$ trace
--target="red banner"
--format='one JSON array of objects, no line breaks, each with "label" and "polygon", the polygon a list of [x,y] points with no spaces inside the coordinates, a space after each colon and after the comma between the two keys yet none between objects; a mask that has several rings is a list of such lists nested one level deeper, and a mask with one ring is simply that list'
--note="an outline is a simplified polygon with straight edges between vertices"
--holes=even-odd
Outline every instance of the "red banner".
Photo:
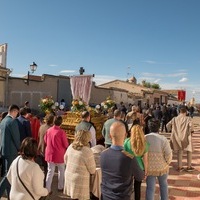
[{"label": "red banner", "polygon": [[185,101],[186,95],[186,91],[184,90],[179,90],[178,93],[178,100],[181,101]]}]

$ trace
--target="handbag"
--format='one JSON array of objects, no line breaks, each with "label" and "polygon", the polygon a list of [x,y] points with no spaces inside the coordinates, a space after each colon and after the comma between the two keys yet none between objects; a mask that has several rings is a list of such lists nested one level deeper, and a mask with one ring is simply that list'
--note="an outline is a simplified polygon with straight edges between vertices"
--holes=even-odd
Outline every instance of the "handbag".
[{"label": "handbag", "polygon": [[[34,196],[32,194],[25,185],[21,179],[19,175],[19,169],[18,164],[20,157],[19,157],[17,161],[17,175],[21,183],[26,190],[32,198],[34,200],[35,200]],[[39,200],[45,200],[46,198],[46,196],[42,196],[42,198],[41,196]]]}]

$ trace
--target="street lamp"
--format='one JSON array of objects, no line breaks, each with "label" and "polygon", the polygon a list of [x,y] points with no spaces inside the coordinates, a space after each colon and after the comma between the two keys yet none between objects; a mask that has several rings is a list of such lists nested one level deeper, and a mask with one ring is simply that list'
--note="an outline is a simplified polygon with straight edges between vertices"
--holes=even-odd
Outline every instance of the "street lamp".
[{"label": "street lamp", "polygon": [[[32,74],[36,71],[37,67],[37,65],[34,61],[30,66],[30,69]],[[29,85],[30,71],[28,71],[27,77],[27,81],[26,79],[25,84]]]}]

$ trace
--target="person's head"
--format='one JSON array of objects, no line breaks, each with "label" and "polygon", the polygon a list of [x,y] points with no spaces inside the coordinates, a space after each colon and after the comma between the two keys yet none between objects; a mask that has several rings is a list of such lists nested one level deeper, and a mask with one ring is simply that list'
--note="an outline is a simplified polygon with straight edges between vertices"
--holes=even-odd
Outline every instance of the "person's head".
[{"label": "person's head", "polygon": [[160,106],[158,104],[156,107],[157,110],[160,110]]},{"label": "person's head", "polygon": [[8,112],[6,111],[7,112],[2,112],[0,118],[0,120],[2,120],[7,116]]},{"label": "person's head", "polygon": [[120,119],[121,115],[121,111],[118,109],[117,108],[114,112],[114,118],[119,119]]},{"label": "person's head", "polygon": [[55,116],[54,123],[55,126],[60,126],[62,124],[62,120],[63,121],[61,116]]},{"label": "person's head", "polygon": [[22,107],[21,109],[20,107],[19,114],[20,115],[26,117],[26,116],[28,113],[27,108],[26,107]]},{"label": "person's head", "polygon": [[148,123],[148,127],[150,131],[151,132],[158,133],[159,131],[160,125],[160,121],[154,118],[150,119],[149,119]]},{"label": "person's head", "polygon": [[9,115],[10,115],[14,118],[16,118],[19,112],[19,107],[17,105],[13,104],[14,105],[10,105],[8,109],[8,111]]},{"label": "person's head", "polygon": [[74,142],[73,140],[72,147],[76,150],[81,150],[83,146],[84,147],[85,146],[90,147],[89,143],[91,139],[91,133],[89,131],[83,130],[79,130],[75,135]]},{"label": "person's head", "polygon": [[110,136],[113,144],[116,145],[123,146],[124,139],[126,138],[126,131],[125,126],[122,122],[118,121],[116,122],[115,122],[111,125],[110,130]]},{"label": "person's head", "polygon": [[123,110],[122,112],[121,110],[120,119],[124,121],[125,119],[126,114]]},{"label": "person's head", "polygon": [[147,109],[145,113],[147,117],[147,115],[149,115],[151,115],[149,116],[153,115],[153,111],[150,107],[148,110]]},{"label": "person's head", "polygon": [[29,106],[29,101],[25,101],[25,102],[24,106],[27,107]]},{"label": "person's head", "polygon": [[143,130],[141,126],[137,124],[138,125],[134,125],[131,129],[131,135],[130,140],[131,144],[131,148],[137,156],[142,156],[144,154],[145,148],[145,139]]},{"label": "person's head", "polygon": [[90,113],[87,111],[83,111],[81,115],[83,121],[84,120],[89,122],[90,120]]},{"label": "person's head", "polygon": [[133,105],[132,108],[132,112],[135,113],[138,111],[138,106]]},{"label": "person's head", "polygon": [[182,114],[186,114],[187,113],[187,109],[186,106],[181,106],[180,109],[180,113]]},{"label": "person's head", "polygon": [[56,117],[52,114],[47,115],[45,117],[45,121],[47,125],[51,126],[54,122],[54,117]]},{"label": "person's head", "polygon": [[22,142],[20,149],[20,155],[21,155],[23,159],[32,159],[36,157],[37,155],[37,141],[34,139],[30,137],[26,137],[28,138],[25,138]]}]

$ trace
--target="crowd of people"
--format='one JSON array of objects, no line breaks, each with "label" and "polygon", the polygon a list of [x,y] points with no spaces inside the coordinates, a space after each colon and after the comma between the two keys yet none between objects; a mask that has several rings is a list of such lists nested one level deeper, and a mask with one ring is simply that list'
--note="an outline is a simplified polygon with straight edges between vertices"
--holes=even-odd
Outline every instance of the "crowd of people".
[{"label": "crowd of people", "polygon": [[[146,200],[154,200],[155,183],[157,178],[159,183],[161,200],[168,200],[168,188],[167,179],[169,171],[169,165],[172,159],[172,152],[177,153],[177,171],[181,171],[185,170],[189,172],[195,170],[192,166],[192,154],[193,148],[192,141],[193,125],[192,121],[193,113],[184,105],[177,106],[173,105],[154,105],[150,106],[146,105],[142,108],[137,105],[131,105],[127,108],[122,102],[112,110],[104,124],[102,130],[102,136],[104,140],[104,144],[98,144],[96,137],[96,132],[95,125],[91,123],[91,117],[88,111],[82,112],[80,121],[75,128],[73,143],[69,144],[66,131],[61,128],[62,122],[62,116],[53,114],[46,115],[43,122],[31,114],[31,110],[26,102],[25,106],[20,108],[16,105],[11,105],[7,112],[1,114],[0,133],[1,167],[0,198],[6,193],[9,200],[24,200],[39,199],[52,194],[52,182],[56,166],[58,170],[58,181],[57,190],[63,193],[73,199],[86,200],[92,198],[98,198],[104,200],[119,200],[123,199],[128,200],[132,199],[141,200],[141,185],[142,181],[146,180]],[[91,196],[91,175],[96,173],[97,168],[101,170],[100,184],[101,182],[100,197]],[[183,169],[182,160],[184,150],[187,151],[187,167]],[[160,131],[171,132],[170,143],[165,136],[159,134]]]}]

